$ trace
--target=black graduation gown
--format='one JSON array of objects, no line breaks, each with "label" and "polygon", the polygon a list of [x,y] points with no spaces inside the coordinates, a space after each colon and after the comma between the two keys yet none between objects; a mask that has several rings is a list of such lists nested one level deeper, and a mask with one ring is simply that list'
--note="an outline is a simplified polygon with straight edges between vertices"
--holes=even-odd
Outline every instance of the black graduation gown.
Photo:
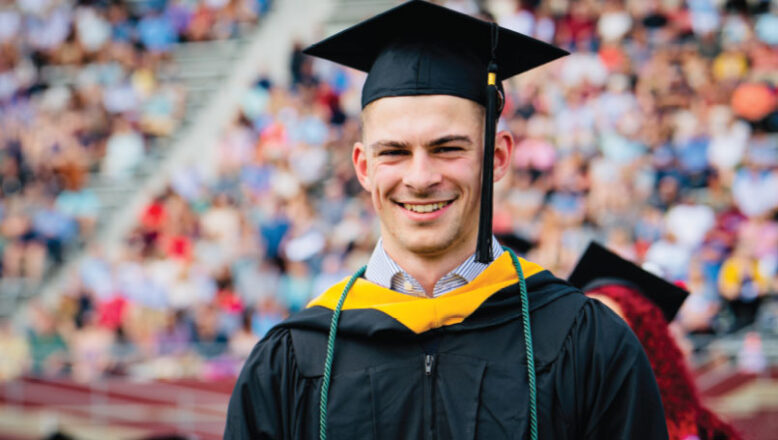
[{"label": "black graduation gown", "polygon": [[[529,395],[518,280],[509,255],[505,253],[469,284],[435,299],[417,298],[388,290],[360,278],[355,284],[345,302],[338,329],[328,407],[328,439],[528,439]],[[540,439],[667,439],[667,431],[658,389],[646,354],[626,323],[604,306],[533,263],[521,260],[528,289],[537,378],[537,413]],[[345,284],[345,279],[314,300],[307,308],[273,329],[253,350],[238,379],[229,404],[225,439],[318,439],[320,389],[331,315]]]}]

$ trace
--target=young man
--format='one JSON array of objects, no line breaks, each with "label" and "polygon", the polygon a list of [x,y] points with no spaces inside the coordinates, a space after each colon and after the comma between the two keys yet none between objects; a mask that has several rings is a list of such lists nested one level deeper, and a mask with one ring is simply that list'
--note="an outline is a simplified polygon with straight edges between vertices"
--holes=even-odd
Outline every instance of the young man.
[{"label": "young man", "polygon": [[307,52],[369,72],[363,90],[363,141],[355,145],[352,158],[359,181],[369,193],[380,221],[382,237],[365,269],[323,293],[299,313],[275,328],[255,347],[238,380],[229,407],[225,438],[346,439],[368,438],[411,439],[422,438],[663,439],[668,437],[656,383],[642,348],[624,322],[595,300],[591,300],[541,267],[502,249],[491,235],[491,183],[507,174],[514,141],[508,132],[495,133],[501,87],[498,81],[565,55],[561,49],[425,2],[413,0],[310,47]]}]

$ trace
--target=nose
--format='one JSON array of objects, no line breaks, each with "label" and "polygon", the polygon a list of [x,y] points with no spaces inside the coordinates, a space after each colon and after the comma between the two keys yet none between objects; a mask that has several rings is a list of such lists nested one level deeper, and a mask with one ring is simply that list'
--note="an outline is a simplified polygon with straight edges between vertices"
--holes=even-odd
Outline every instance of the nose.
[{"label": "nose", "polygon": [[434,160],[430,156],[428,152],[425,151],[421,152],[414,152],[411,158],[408,168],[403,177],[403,184],[407,187],[418,192],[425,192],[433,188],[442,181],[442,176],[436,165]]}]

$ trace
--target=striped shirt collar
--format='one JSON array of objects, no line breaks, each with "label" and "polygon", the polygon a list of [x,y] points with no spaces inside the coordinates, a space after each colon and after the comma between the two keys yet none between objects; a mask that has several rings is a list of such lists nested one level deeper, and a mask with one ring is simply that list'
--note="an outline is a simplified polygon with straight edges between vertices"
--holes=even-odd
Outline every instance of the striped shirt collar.
[{"label": "striped shirt collar", "polygon": [[[402,293],[415,296],[426,296],[424,291],[419,282],[397,264],[384,250],[381,239],[379,239],[368,263],[365,275],[367,280],[386,288]],[[433,297],[437,297],[468,283],[477,277],[489,265],[475,261],[475,254],[472,254],[468,259],[437,281],[433,289]],[[492,237],[492,250],[493,260],[497,258],[504,252],[500,244],[495,237]]]}]

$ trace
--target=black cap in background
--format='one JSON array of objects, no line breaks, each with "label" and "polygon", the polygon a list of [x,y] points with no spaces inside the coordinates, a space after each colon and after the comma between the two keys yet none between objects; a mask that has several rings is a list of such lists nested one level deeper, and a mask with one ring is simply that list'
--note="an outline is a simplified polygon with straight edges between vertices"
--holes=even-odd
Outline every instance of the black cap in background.
[{"label": "black cap in background", "polygon": [[502,234],[496,234],[496,237],[501,244],[511,249],[518,254],[524,255],[528,252],[533,248],[535,244],[523,237],[517,235],[513,233],[504,233]]},{"label": "black cap in background", "polygon": [[591,290],[605,285],[618,284],[633,288],[661,309],[666,320],[671,322],[688,295],[687,291],[642,268],[610,251],[598,243],[591,242],[567,280],[585,293]]},{"label": "black cap in background", "polygon": [[474,101],[486,107],[482,195],[478,245],[476,255],[479,262],[492,261],[491,249],[493,157],[496,122],[502,107],[502,100],[499,96],[502,80],[539,66],[567,54],[565,50],[473,17],[425,1],[415,0],[403,4],[353,26],[305,49],[304,53],[351,67],[368,73],[362,92],[362,108],[379,98],[394,96],[451,95]]}]

